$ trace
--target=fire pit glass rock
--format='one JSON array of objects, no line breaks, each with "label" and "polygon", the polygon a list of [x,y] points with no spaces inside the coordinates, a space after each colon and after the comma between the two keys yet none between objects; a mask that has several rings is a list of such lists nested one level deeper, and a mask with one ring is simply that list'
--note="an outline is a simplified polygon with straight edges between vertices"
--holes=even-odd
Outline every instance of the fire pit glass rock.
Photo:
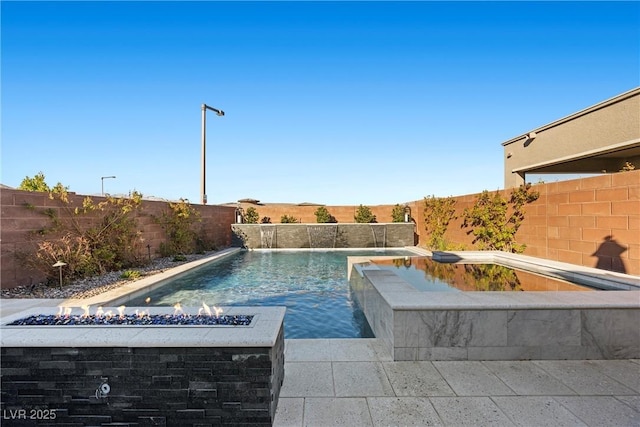
[{"label": "fire pit glass rock", "polygon": [[59,313],[55,315],[38,314],[19,319],[7,324],[7,326],[64,326],[69,325],[86,326],[109,325],[135,325],[146,326],[179,325],[212,326],[218,325],[227,326],[249,326],[253,319],[254,315],[221,315],[222,310],[215,307],[212,313],[204,303],[197,315],[190,315],[183,312],[180,306],[176,304],[174,314],[156,314],[152,315],[148,312],[136,310],[134,314],[124,314],[125,306],[120,306],[117,315],[110,311],[104,312],[100,306],[95,314],[89,314],[89,306],[83,306],[84,313],[80,315],[71,315],[72,309],[61,307]]}]

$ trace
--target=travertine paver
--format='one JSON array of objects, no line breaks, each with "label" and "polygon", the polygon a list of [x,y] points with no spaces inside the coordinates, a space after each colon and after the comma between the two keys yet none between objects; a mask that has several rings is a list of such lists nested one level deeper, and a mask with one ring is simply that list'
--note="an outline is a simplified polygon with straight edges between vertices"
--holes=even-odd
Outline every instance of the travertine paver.
[{"label": "travertine paver", "polygon": [[593,362],[588,360],[544,360],[533,362],[575,391],[579,395],[633,395],[638,393],[607,375],[603,374]]},{"label": "travertine paver", "polygon": [[630,407],[636,411],[640,412],[640,395],[635,395],[631,396],[615,396],[618,400],[626,404]]},{"label": "travertine paver", "polygon": [[303,427],[326,427],[328,426],[363,427],[373,426],[367,403],[365,398],[307,398],[305,403]]},{"label": "travertine paver", "polygon": [[516,425],[525,427],[536,426],[574,427],[587,426],[583,422],[558,402],[551,397],[545,396],[502,396],[491,398],[497,405]]},{"label": "travertine paver", "polygon": [[566,397],[555,397],[555,400],[564,406],[589,426],[607,426],[632,427],[640,425],[640,412],[634,410],[624,403],[611,396],[570,396]]},{"label": "travertine paver", "polygon": [[451,388],[435,368],[431,362],[384,362],[383,366],[396,395],[399,396],[454,396],[455,394]]},{"label": "travertine paver", "polygon": [[536,365],[525,361],[484,361],[483,364],[507,385],[518,395],[574,395],[576,393],[558,380]]},{"label": "travertine paver", "polygon": [[321,396],[331,397],[335,395],[333,384],[333,374],[331,362],[294,362],[290,363],[285,363],[285,376],[280,393],[280,397],[298,397]]},{"label": "travertine paver", "polygon": [[279,400],[274,421],[274,425],[281,427],[298,427],[302,426],[303,420],[304,398],[281,398]]},{"label": "travertine paver", "polygon": [[466,426],[480,427],[483,426],[497,426],[506,427],[515,425],[500,409],[489,397],[481,397],[435,397],[429,398],[445,425],[461,427]]},{"label": "travertine paver", "polygon": [[589,363],[596,366],[597,370],[634,390],[635,392],[640,393],[640,366],[632,361],[622,360],[594,360],[589,362]]},{"label": "travertine paver", "polygon": [[428,398],[420,397],[403,397],[399,398],[391,397],[371,397],[367,399],[374,426],[378,427],[387,426],[414,426],[418,427],[435,426],[442,426],[443,424],[440,418]]},{"label": "travertine paver", "polygon": [[379,358],[378,350],[375,345],[376,340],[362,339],[338,339],[330,341],[329,347],[331,351],[331,361],[378,361],[380,357]]},{"label": "travertine paver", "polygon": [[339,397],[395,396],[395,395],[384,370],[381,362],[332,362],[333,367],[335,390],[335,395]]},{"label": "travertine paver", "polygon": [[314,362],[327,361],[332,361],[331,349],[328,340],[308,339],[287,339],[285,342],[285,362],[297,362],[310,361]]},{"label": "travertine paver", "polygon": [[514,395],[515,393],[494,374],[480,362],[471,362],[467,361],[463,362],[451,361],[444,362],[434,361],[433,364],[453,390],[459,396],[471,396]]}]

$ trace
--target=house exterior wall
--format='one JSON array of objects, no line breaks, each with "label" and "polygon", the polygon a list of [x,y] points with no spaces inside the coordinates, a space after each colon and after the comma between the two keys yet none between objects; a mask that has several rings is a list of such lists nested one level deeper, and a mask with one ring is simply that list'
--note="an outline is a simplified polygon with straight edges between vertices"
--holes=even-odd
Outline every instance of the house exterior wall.
[{"label": "house exterior wall", "polygon": [[[636,161],[640,159],[634,158],[600,157],[596,158],[596,154],[620,148],[640,145],[640,88],[637,88],[552,123],[533,130],[536,135],[534,139],[530,139],[523,135],[503,143],[504,153],[504,188],[516,187],[524,183],[526,170],[544,168],[543,172],[569,172],[581,173],[606,171],[613,172],[620,170],[626,161]],[[590,157],[579,165],[567,165],[568,160]]]}]

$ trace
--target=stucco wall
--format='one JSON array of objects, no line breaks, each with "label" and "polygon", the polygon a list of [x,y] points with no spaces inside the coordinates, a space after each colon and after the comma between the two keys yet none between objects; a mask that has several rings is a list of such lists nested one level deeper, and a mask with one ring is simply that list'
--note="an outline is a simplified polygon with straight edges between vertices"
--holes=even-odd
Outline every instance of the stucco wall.
[{"label": "stucco wall", "polygon": [[[5,288],[36,283],[42,279],[38,273],[24,268],[17,260],[16,253],[22,251],[32,251],[38,239],[32,232],[48,226],[52,223],[43,211],[51,208],[60,217],[68,214],[56,200],[49,199],[48,193],[30,192],[8,189],[3,189],[0,193],[1,211],[0,277],[1,287]],[[201,214],[201,222],[197,225],[207,238],[219,247],[229,246],[231,242],[231,232],[230,225],[234,220],[234,209],[226,206],[203,205],[191,205]],[[167,202],[145,200],[136,218],[143,241],[143,256],[149,250],[152,258],[157,257],[160,244],[166,241],[166,236],[161,226],[156,223],[155,218],[168,209]],[[71,206],[81,206],[85,196],[70,193]],[[91,218],[83,219],[83,226],[91,226]],[[97,196],[92,198],[96,204],[105,199]]]},{"label": "stucco wall", "polygon": [[[589,157],[589,153],[596,153],[638,144],[640,140],[640,89],[635,89],[619,96],[603,102],[534,130],[537,136],[530,140],[524,136],[518,137],[504,143],[504,166],[505,188],[517,187],[524,182],[521,175],[512,171],[533,168],[541,172],[570,172],[581,173],[607,171],[612,172],[620,170],[626,161],[637,161],[636,157],[605,157],[581,162],[579,167],[574,164],[568,166],[566,162],[573,158]],[[548,162],[549,166],[541,167]]]}]

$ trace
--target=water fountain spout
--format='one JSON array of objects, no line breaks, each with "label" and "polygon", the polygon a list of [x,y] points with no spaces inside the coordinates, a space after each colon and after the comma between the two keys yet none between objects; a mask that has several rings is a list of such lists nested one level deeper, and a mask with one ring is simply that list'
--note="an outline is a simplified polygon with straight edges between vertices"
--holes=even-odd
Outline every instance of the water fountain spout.
[{"label": "water fountain spout", "polygon": [[270,249],[273,248],[273,239],[276,232],[276,227],[273,225],[260,225],[261,243],[261,247]]},{"label": "water fountain spout", "polygon": [[337,225],[333,224],[325,224],[321,225],[307,225],[307,229],[309,240],[309,248],[335,248],[337,233]]}]

